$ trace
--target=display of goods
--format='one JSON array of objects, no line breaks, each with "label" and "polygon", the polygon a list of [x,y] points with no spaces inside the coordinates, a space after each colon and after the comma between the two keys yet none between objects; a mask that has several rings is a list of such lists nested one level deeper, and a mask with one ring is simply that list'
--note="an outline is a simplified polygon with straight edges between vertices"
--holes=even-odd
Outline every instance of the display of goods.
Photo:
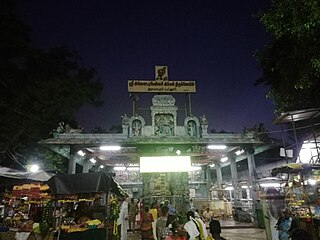
[{"label": "display of goods", "polygon": [[49,186],[45,184],[35,183],[30,183],[32,184],[28,184],[18,185],[14,186],[12,192],[12,196],[17,197],[28,197],[34,199],[47,198],[49,197],[48,193],[44,192],[49,190]]},{"label": "display of goods", "polygon": [[87,217],[83,216],[82,218],[81,216],[77,222],[80,226],[85,226],[88,220],[89,221],[91,220]]},{"label": "display of goods", "polygon": [[101,221],[97,219],[93,219],[95,220],[90,220],[85,223],[89,226],[95,225],[96,226],[97,226],[101,224]]}]

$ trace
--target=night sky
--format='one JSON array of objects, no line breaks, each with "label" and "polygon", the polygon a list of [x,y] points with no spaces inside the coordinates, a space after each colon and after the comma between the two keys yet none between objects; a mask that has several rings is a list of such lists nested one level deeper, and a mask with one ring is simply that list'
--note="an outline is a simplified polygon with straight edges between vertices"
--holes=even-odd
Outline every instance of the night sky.
[{"label": "night sky", "polygon": [[[269,41],[269,37],[259,20],[252,16],[262,9],[267,9],[270,3],[266,0],[241,0],[225,1],[203,0],[170,0],[166,1],[150,0],[100,1],[70,0],[51,1],[47,0],[18,0],[18,10],[23,22],[32,29],[31,37],[35,46],[45,48],[62,45],[78,52],[82,59],[84,65],[95,67],[104,84],[102,98],[105,102],[104,106],[98,108],[86,106],[79,111],[77,119],[87,132],[96,126],[108,129],[113,125],[119,125],[123,114],[131,115],[131,104],[127,88],[127,81],[133,79],[144,80],[154,80],[154,65],[167,65],[169,69],[169,80],[195,80],[197,85],[197,93],[192,95],[192,113],[196,116],[206,115],[211,129],[241,132],[244,127],[251,127],[255,124],[261,122],[270,130],[277,128],[271,123],[274,118],[272,101],[265,99],[267,89],[262,86],[254,86],[254,82],[260,77],[261,71],[253,56],[256,49],[264,47]],[[148,108],[151,103],[151,96],[147,94],[139,94],[138,108]],[[176,95],[179,108],[184,106],[184,95]],[[151,113],[144,110],[138,110],[142,115]],[[180,117],[180,122],[183,117],[182,110]]]}]

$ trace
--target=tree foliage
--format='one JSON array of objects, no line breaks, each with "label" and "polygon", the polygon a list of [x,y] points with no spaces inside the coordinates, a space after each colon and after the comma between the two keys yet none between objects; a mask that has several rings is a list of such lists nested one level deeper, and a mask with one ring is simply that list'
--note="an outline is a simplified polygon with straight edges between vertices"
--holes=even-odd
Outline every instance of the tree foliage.
[{"label": "tree foliage", "polygon": [[272,41],[264,49],[257,51],[256,58],[262,67],[263,73],[262,77],[255,83],[259,84],[264,84],[270,87],[267,97],[273,100],[277,113],[294,110],[309,108],[320,107],[320,96],[316,90],[320,88],[320,2],[317,0],[273,0],[271,8],[259,15],[260,20],[272,37]]},{"label": "tree foliage", "polygon": [[57,47],[46,50],[33,47],[30,42],[28,28],[22,23],[17,18],[11,1],[2,1],[2,6],[0,10],[0,111],[1,116],[0,121],[0,161],[6,159],[25,160],[26,156],[32,154],[38,141],[49,137],[50,131],[58,126],[58,122],[63,121],[71,123],[75,123],[75,115],[78,109],[84,104],[90,104],[99,105],[101,102],[99,97],[102,89],[102,85],[94,69],[82,66],[80,59],[76,53],[64,47]]}]

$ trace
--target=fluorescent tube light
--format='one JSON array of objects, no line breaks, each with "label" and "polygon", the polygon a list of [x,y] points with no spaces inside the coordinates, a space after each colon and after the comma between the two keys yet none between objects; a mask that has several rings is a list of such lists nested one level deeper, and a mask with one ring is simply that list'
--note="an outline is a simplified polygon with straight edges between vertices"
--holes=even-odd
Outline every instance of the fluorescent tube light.
[{"label": "fluorescent tube light", "polygon": [[228,157],[223,157],[219,160],[222,162],[226,162],[228,159]]},{"label": "fluorescent tube light", "polygon": [[130,171],[138,171],[141,169],[138,167],[127,167],[127,170]]},{"label": "fluorescent tube light", "polygon": [[113,168],[115,170],[122,171],[126,170],[126,167],[122,166],[118,166]]},{"label": "fluorescent tube light", "polygon": [[223,150],[227,148],[227,146],[225,145],[208,145],[207,147],[208,149],[217,150]]},{"label": "fluorescent tube light", "polygon": [[100,150],[105,151],[119,151],[121,148],[121,146],[117,146],[113,145],[115,146],[100,146]]}]

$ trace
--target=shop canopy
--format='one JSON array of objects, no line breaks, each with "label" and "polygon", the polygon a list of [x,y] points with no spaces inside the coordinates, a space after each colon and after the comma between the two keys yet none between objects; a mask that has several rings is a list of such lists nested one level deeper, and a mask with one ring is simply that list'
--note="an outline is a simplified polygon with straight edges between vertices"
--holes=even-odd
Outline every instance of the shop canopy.
[{"label": "shop canopy", "polygon": [[281,166],[282,167],[273,168],[271,172],[271,176],[275,176],[280,173],[293,173],[306,172],[310,171],[314,169],[320,170],[320,164],[311,164],[295,163],[291,163]]},{"label": "shop canopy", "polygon": [[33,181],[44,182],[50,179],[51,177],[51,175],[46,172],[41,170],[36,172],[27,172],[19,171],[4,167],[0,167],[0,177],[12,179],[30,180]]},{"label": "shop canopy", "polygon": [[128,195],[124,191],[118,184],[118,183],[114,181],[113,177],[105,173],[83,173],[79,174],[56,175],[49,179],[48,184],[53,194],[58,195],[66,195],[81,194],[102,192],[107,193],[111,192],[120,197],[125,197]]}]

